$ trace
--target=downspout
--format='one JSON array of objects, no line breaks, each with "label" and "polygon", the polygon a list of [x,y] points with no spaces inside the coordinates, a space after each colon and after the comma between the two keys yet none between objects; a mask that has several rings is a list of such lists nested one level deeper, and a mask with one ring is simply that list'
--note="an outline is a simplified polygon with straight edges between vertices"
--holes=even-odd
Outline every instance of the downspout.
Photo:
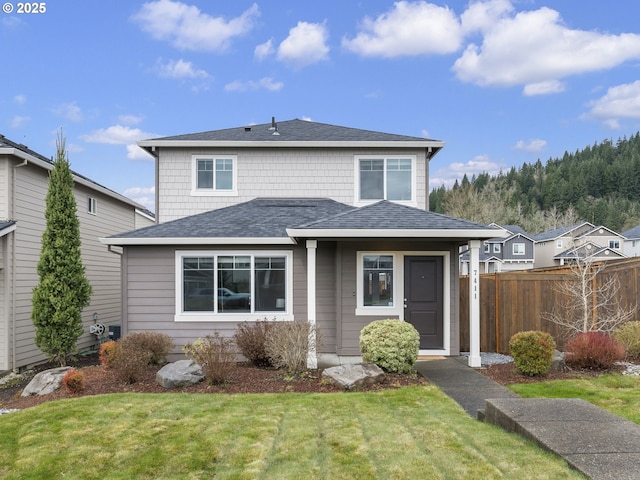
[{"label": "downspout", "polygon": [[[12,320],[11,339],[11,369],[16,370],[16,266],[16,231],[14,230],[11,234],[11,316]],[[16,220],[15,214],[16,178],[16,169],[28,165],[28,160],[24,159],[22,163],[13,166],[11,201],[11,214],[12,220]]]}]

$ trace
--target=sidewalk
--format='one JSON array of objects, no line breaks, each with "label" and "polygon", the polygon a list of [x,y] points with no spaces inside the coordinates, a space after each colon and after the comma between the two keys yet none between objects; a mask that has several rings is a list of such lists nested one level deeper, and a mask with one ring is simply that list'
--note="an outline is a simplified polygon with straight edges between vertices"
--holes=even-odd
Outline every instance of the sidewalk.
[{"label": "sidewalk", "polygon": [[467,366],[467,359],[462,357],[451,357],[440,360],[417,361],[415,365],[416,370],[457,402],[473,417],[499,426],[508,431],[517,433],[534,442],[544,449],[563,457],[573,468],[595,480],[627,480],[640,479],[640,426],[597,407],[581,399],[522,399],[514,393]]}]

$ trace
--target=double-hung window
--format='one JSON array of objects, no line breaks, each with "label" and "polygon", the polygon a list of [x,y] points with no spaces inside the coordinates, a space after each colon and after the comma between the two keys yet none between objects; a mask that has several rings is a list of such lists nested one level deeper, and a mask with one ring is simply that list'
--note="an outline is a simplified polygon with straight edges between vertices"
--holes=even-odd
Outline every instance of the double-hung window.
[{"label": "double-hung window", "polygon": [[515,255],[525,255],[525,244],[523,243],[513,243],[512,248],[512,254]]},{"label": "double-hung window", "polygon": [[262,318],[272,315],[286,317],[292,315],[292,283],[291,252],[253,252],[249,253],[223,252],[193,252],[183,251],[176,253],[176,319],[189,321],[206,320],[224,320]]},{"label": "double-hung window", "polygon": [[356,157],[356,165],[358,182],[357,191],[357,199],[364,202],[378,200],[385,200],[407,202],[415,202],[415,157]]},{"label": "double-hung window", "polygon": [[193,172],[192,187],[192,195],[233,195],[237,194],[237,169],[236,165],[237,161],[235,156],[217,156],[195,155],[192,158],[192,168]]}]

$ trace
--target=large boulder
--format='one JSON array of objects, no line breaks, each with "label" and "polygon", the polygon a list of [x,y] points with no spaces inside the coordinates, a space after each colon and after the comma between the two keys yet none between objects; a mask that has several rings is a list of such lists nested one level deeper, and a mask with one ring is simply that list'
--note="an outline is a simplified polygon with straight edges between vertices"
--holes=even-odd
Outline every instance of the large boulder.
[{"label": "large boulder", "polygon": [[181,360],[167,364],[158,371],[156,375],[156,382],[165,388],[179,388],[199,383],[204,377],[201,366],[196,363],[192,360]]},{"label": "large boulder", "polygon": [[359,363],[357,364],[347,364],[334,367],[328,368],[323,371],[322,376],[331,382],[347,390],[351,390],[378,383],[384,380],[385,375],[383,370],[375,364],[369,363]]},{"label": "large boulder", "polygon": [[46,395],[52,393],[61,387],[63,378],[66,372],[72,368],[68,366],[65,366],[43,371],[35,375],[31,381],[23,391],[21,395],[22,397]]}]

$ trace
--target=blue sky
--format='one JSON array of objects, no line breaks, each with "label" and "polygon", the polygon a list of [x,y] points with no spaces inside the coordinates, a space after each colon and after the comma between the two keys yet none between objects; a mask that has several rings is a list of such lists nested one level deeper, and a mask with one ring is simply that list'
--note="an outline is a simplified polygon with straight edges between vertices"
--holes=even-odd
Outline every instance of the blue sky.
[{"label": "blue sky", "polygon": [[345,126],[439,139],[447,144],[431,163],[431,188],[452,184],[456,178],[486,171],[492,174],[526,162],[543,161],[609,138],[616,140],[640,129],[640,3],[619,0],[545,1],[530,0],[450,1],[386,1],[378,0],[309,2],[296,0],[244,1],[208,1],[54,0],[43,3],[44,13],[18,13],[18,2],[4,2],[0,20],[0,47],[3,69],[0,85],[0,133],[47,156],[55,155],[55,138],[61,127],[66,138],[72,169],[153,209],[154,163],[134,142],[147,138],[211,130],[297,118]]}]

